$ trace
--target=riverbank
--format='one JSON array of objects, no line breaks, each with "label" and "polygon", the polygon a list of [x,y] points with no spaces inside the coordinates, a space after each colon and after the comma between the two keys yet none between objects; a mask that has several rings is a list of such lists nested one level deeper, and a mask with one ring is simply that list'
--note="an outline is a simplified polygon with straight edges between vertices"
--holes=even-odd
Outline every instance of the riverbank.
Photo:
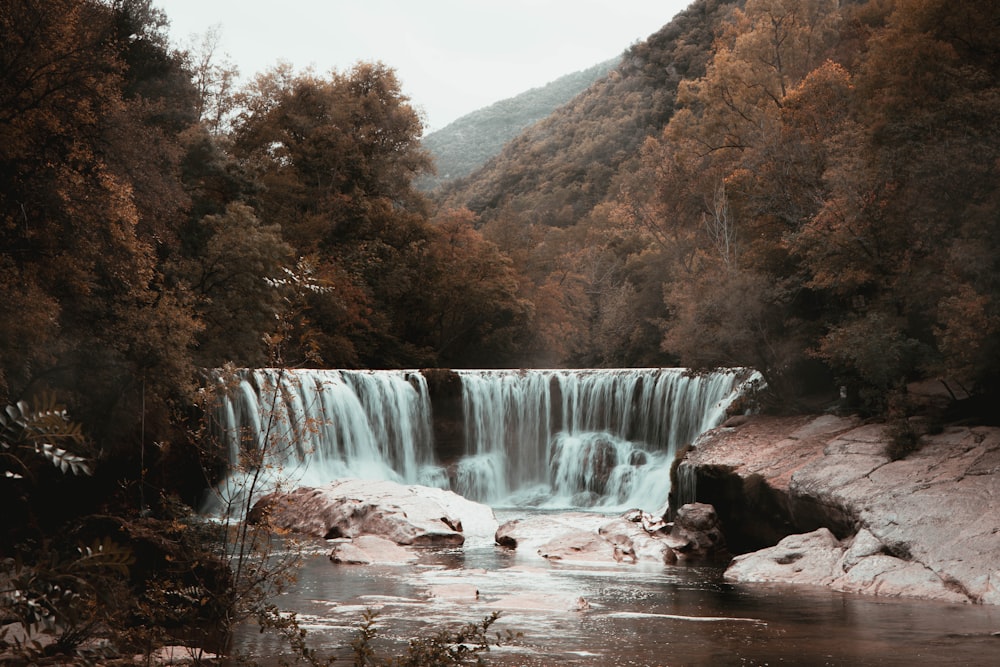
[{"label": "riverbank", "polygon": [[921,436],[917,449],[901,460],[890,460],[885,451],[891,437],[884,424],[865,424],[856,418],[825,415],[788,417],[753,416],[707,432],[677,465],[671,507],[697,501],[716,506],[730,549],[739,554],[726,573],[730,581],[810,584],[888,597],[910,597],[1000,605],[1000,428],[950,426],[938,434]]}]

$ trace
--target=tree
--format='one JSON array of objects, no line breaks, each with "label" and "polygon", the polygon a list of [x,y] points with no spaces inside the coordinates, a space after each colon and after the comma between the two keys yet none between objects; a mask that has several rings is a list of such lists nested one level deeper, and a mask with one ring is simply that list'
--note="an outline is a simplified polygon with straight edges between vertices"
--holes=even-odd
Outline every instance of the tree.
[{"label": "tree", "polygon": [[495,367],[508,365],[525,341],[533,312],[531,304],[521,296],[518,277],[509,259],[492,243],[485,240],[473,226],[473,214],[466,209],[441,213],[435,221],[431,238],[421,248],[418,272],[405,287],[409,295],[405,317],[409,331],[403,338],[426,344],[440,364],[457,367]]},{"label": "tree", "polygon": [[189,286],[195,300],[194,309],[202,328],[199,334],[198,356],[204,366],[216,367],[230,361],[249,366],[260,365],[268,360],[265,338],[274,334],[285,309],[283,284],[287,277],[285,269],[292,264],[292,250],[281,238],[279,226],[263,226],[248,206],[235,203],[229,206],[224,214],[205,216],[200,223],[204,228],[205,245],[189,258],[182,260],[178,270]]}]

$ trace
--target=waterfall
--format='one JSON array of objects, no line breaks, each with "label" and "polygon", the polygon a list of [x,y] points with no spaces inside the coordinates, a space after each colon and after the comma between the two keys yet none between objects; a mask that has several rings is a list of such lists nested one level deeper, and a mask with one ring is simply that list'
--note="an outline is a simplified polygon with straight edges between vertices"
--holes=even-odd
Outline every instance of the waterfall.
[{"label": "waterfall", "polygon": [[542,370],[454,370],[461,382],[461,414],[464,448],[453,460],[439,461],[435,453],[432,393],[420,371],[284,370],[260,369],[239,371],[235,378],[219,379],[218,434],[234,472],[251,467],[275,472],[271,484],[280,478],[290,485],[320,485],[340,477],[384,479],[451,489],[473,500],[495,504],[559,507],[640,507],[656,512],[669,493],[669,469],[676,450],[723,420],[730,403],[740,395],[750,373],[739,368],[695,375],[682,369]]},{"label": "waterfall", "polygon": [[407,371],[373,371],[257,369],[238,372],[236,378],[219,377],[218,432],[228,455],[231,474],[218,494],[223,500],[209,503],[214,507],[229,504],[241,494],[242,472],[249,468],[268,471],[262,486],[274,488],[277,484],[318,486],[338,478],[386,479],[413,484],[445,486],[447,481],[433,464],[431,409],[426,382],[421,374]]},{"label": "waterfall", "polygon": [[456,371],[462,379],[467,455],[480,463],[463,471],[454,490],[473,499],[502,504],[541,504],[552,507],[660,507],[669,492],[669,467],[677,450],[722,421],[731,402],[744,390],[740,380],[749,374],[741,368],[696,375],[684,369],[633,369]]}]

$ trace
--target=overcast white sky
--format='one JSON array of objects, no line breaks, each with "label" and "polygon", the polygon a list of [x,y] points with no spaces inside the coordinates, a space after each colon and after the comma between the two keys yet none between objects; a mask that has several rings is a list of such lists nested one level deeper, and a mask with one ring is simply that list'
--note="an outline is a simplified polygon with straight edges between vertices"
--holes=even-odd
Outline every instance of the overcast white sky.
[{"label": "overcast white sky", "polygon": [[221,48],[239,68],[244,80],[284,59],[300,70],[312,66],[317,72],[346,71],[356,62],[379,60],[394,69],[414,107],[423,112],[428,130],[440,129],[458,117],[614,57],[634,43],[646,39],[687,6],[691,0],[153,0],[170,18],[172,43],[180,48],[215,25],[221,29]]}]

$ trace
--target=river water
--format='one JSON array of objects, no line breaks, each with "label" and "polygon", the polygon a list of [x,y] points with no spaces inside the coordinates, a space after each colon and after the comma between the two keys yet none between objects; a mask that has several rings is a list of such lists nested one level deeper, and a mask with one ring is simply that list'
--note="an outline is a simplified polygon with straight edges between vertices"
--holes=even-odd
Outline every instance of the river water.
[{"label": "river water", "polygon": [[[462,548],[421,548],[417,563],[392,566],[336,566],[327,559],[331,544],[321,540],[307,542],[298,582],[275,601],[283,611],[295,611],[309,634],[309,645],[351,663],[349,645],[366,609],[377,611],[380,631],[376,647],[387,654],[402,654],[409,637],[479,621],[496,610],[502,614],[490,631],[523,633],[515,642],[494,648],[485,656],[489,665],[588,667],[678,665],[1000,665],[1000,609],[991,606],[949,605],[925,601],[873,598],[802,587],[727,584],[720,568],[642,564],[551,563],[538,556],[530,546],[513,551],[497,547],[485,534],[473,534]],[[276,664],[284,649],[278,639],[250,627],[236,638],[236,648],[267,664]],[[531,510],[496,511],[499,521],[530,514]],[[590,528],[608,517],[590,514]]]}]

